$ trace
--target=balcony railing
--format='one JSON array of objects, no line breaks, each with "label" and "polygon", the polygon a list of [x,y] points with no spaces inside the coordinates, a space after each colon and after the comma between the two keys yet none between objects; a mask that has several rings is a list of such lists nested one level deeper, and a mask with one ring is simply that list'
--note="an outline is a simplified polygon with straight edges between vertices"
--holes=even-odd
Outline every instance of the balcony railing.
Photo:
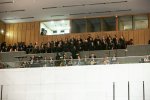
[{"label": "balcony railing", "polygon": [[128,56],[124,57],[118,57],[112,58],[114,57],[97,58],[90,58],[74,59],[62,59],[58,60],[46,59],[45,60],[41,59],[29,60],[24,60],[12,62],[0,62],[0,67],[1,69],[6,68],[24,68],[41,67],[55,67],[72,66],[77,66],[81,65],[79,66],[86,65],[97,65],[114,64],[121,64],[138,63],[150,63],[150,58],[149,60],[150,56],[148,59],[145,59],[146,56]]}]

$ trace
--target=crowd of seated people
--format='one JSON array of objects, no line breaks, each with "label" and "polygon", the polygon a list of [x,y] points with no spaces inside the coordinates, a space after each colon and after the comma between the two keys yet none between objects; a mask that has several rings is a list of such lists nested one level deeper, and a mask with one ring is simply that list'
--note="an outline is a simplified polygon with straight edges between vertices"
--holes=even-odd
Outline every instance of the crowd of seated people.
[{"label": "crowd of seated people", "polygon": [[[50,56],[39,56],[35,54],[32,54],[33,56],[32,55],[28,61],[18,62],[20,63],[20,67],[24,67],[22,68],[29,67],[46,67],[63,66],[67,66],[84,65],[93,65],[106,64],[104,65],[111,64],[119,64],[119,62],[118,58],[117,58],[115,53],[111,56],[109,57],[107,53],[106,54],[105,53],[103,58],[97,58],[97,56],[93,53],[90,54],[89,57],[85,55],[85,57],[81,58],[80,54],[76,54],[76,59],[73,59],[72,55],[68,56],[67,53],[63,52],[59,53],[58,52],[54,59]],[[140,59],[140,63],[149,63],[150,61],[150,55],[145,56],[144,58]],[[9,67],[4,67],[5,65],[1,63],[0,64],[0,69],[3,68],[7,68]]]},{"label": "crowd of seated people", "polygon": [[[38,63],[40,67],[41,66],[45,67],[48,66],[65,66],[80,65],[90,65],[105,64],[116,64],[117,60],[118,59],[114,56],[112,57],[108,57],[108,53],[107,55],[106,53],[103,59],[97,58],[96,59],[96,55],[93,53],[92,52],[88,58],[85,54],[85,57],[81,58],[80,54],[76,54],[76,58],[78,59],[73,59],[73,58],[71,54],[68,58],[67,55],[67,53],[57,53],[56,57],[55,58],[49,57],[42,57],[41,59],[41,55],[39,59],[39,56],[37,56],[33,55],[31,58],[29,63],[28,63],[31,67],[36,65],[37,67],[38,65],[37,66]],[[42,64],[44,65],[41,65]]]},{"label": "crowd of seated people", "polygon": [[[35,44],[29,43],[31,44],[27,45],[23,42],[13,44],[15,45],[7,44],[6,43],[6,42],[1,43],[0,46],[0,50],[1,52],[18,51],[26,51],[28,53],[43,53],[48,52],[46,53],[63,52],[68,52],[85,51],[102,50],[120,49],[125,49],[126,47],[126,42],[124,37],[122,36],[118,38],[115,34],[114,38],[109,35],[105,37],[104,35],[101,39],[98,35],[95,39],[88,35],[87,39],[78,39],[74,38],[63,40],[57,41],[52,41],[45,43],[41,43],[39,46],[37,42]],[[127,44],[132,44],[132,40],[130,43]]]}]

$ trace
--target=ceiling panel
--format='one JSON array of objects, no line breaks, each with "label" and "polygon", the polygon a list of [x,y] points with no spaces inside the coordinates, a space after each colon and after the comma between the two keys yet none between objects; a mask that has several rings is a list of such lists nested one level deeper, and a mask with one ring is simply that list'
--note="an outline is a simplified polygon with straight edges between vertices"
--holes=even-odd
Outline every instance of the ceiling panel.
[{"label": "ceiling panel", "polygon": [[[15,22],[13,23],[29,21],[45,20],[49,20],[69,18],[91,17],[102,16],[112,16],[126,14],[148,13],[150,12],[149,10],[150,8],[150,0],[13,0],[15,1],[12,3],[0,4],[0,12],[7,12],[5,13],[0,13],[0,20],[1,20],[7,23],[10,23]],[[21,18],[24,17],[34,17],[33,19],[25,20],[17,20],[17,19],[13,21],[5,20],[3,19],[12,18]],[[22,12],[10,12],[8,11],[16,10],[20,10],[23,9],[26,11]],[[14,1],[12,0],[0,0],[0,2],[9,2]],[[55,7],[50,9],[44,9],[44,10],[41,8],[46,8],[49,7]],[[129,9],[131,9],[131,11],[123,11]],[[94,12],[103,12],[101,13],[92,13]],[[119,10],[123,10],[122,11],[120,11],[119,13]]]}]

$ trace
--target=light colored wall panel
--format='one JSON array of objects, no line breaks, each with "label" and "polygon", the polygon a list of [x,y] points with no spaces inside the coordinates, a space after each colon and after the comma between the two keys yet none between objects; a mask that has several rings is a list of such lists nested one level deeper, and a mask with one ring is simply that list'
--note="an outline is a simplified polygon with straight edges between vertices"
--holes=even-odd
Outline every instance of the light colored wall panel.
[{"label": "light colored wall panel", "polygon": [[130,99],[135,100],[142,100],[143,96],[143,87],[142,83],[144,80],[145,84],[145,96],[146,100],[150,97],[150,77],[149,79],[150,71],[150,64],[148,63],[142,63],[140,64],[132,64],[110,65],[103,65],[81,66],[59,67],[50,67],[32,68],[3,69],[0,70],[0,85],[4,85],[3,94],[3,100],[16,100],[39,100],[43,99],[60,100],[64,99],[65,100],[77,100],[75,99],[84,100],[102,100],[100,99],[107,100],[113,100],[113,81],[115,84],[115,100],[127,100],[128,92],[128,80],[130,84]]}]

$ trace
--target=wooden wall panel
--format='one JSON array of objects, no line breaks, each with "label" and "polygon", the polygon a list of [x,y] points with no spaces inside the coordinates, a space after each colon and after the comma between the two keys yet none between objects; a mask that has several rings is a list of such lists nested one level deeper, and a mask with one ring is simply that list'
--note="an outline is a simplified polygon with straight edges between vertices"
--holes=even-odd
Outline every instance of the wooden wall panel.
[{"label": "wooden wall panel", "polygon": [[[87,38],[88,34],[92,34],[90,35],[94,38],[98,36],[101,38],[102,38],[102,36],[112,35],[110,36],[114,37],[112,36],[117,35],[118,39],[122,34],[124,36],[126,40],[133,39],[135,45],[136,44],[147,44],[150,39],[150,29],[141,30],[137,30],[121,31],[117,31],[105,32],[101,32],[85,33],[79,33],[75,34],[75,33],[64,35],[48,36],[44,36],[40,35],[40,22],[31,22],[29,23],[10,24],[7,24],[6,27],[6,31],[11,34],[8,37],[6,34],[6,42],[10,43],[21,42],[21,41],[26,43],[28,45],[30,42],[34,44],[36,42],[38,42],[40,44],[42,42],[47,43],[45,42],[51,41],[62,40],[66,40],[68,38],[80,38],[84,39]],[[12,37],[13,35],[13,39]],[[17,37],[17,41],[16,39]]]},{"label": "wooden wall panel", "polygon": [[29,28],[30,34],[30,42],[33,43],[35,42],[34,37],[35,36],[34,31],[35,27],[34,29],[34,23],[29,23],[30,25],[30,30]]},{"label": "wooden wall panel", "polygon": [[24,33],[21,33],[21,23],[18,24],[17,32],[18,36],[17,41],[19,42],[23,41],[21,39],[21,35]]},{"label": "wooden wall panel", "polygon": [[26,28],[26,44],[28,45],[31,41],[30,30],[29,31],[30,25],[30,23],[27,23]]},{"label": "wooden wall panel", "polygon": [[139,35],[138,40],[139,38],[139,43],[137,44],[144,44],[144,37],[145,31],[143,30],[142,32],[138,32],[138,37]]},{"label": "wooden wall panel", "polygon": [[17,42],[23,42],[23,34],[22,36],[23,32],[23,24],[20,23],[19,26],[20,24],[20,28],[19,32],[21,35],[20,36],[21,40]]},{"label": "wooden wall panel", "polygon": [[39,32],[40,33],[38,29],[40,29],[39,24],[39,22],[35,22],[34,25],[35,23],[35,41],[38,41],[39,36]]},{"label": "wooden wall panel", "polygon": [[150,31],[149,30],[145,30],[145,35],[144,33],[145,37],[144,35],[145,39],[145,44],[147,44],[150,39]]},{"label": "wooden wall panel", "polygon": [[18,24],[14,24],[13,28],[14,27],[13,31],[14,30],[13,40],[13,44],[18,42],[17,37],[18,39],[17,30]]},{"label": "wooden wall panel", "polygon": [[11,25],[6,25],[6,29],[5,40],[7,43],[9,40],[9,36],[8,38],[9,30],[9,26]]},{"label": "wooden wall panel", "polygon": [[13,28],[14,30],[13,25],[12,23],[10,26],[10,32],[9,36],[10,40],[9,39],[9,44],[12,44],[14,39],[13,38],[14,34],[12,33],[14,33]]},{"label": "wooden wall panel", "polygon": [[129,36],[129,40],[134,38],[134,36],[133,31],[128,31]]},{"label": "wooden wall panel", "polygon": [[10,35],[9,33],[11,42],[10,44],[18,43],[17,42],[17,36],[18,36],[15,30],[16,30],[16,27],[19,27],[15,24],[11,24],[10,27],[10,33],[9,31]]},{"label": "wooden wall panel", "polygon": [[25,42],[26,42],[26,31],[28,31],[23,28],[26,27],[26,23],[23,23],[21,33],[22,31],[22,40],[20,41]]},{"label": "wooden wall panel", "polygon": [[126,31],[123,33],[122,34],[126,40],[127,42],[129,40],[128,33],[128,31]]}]

